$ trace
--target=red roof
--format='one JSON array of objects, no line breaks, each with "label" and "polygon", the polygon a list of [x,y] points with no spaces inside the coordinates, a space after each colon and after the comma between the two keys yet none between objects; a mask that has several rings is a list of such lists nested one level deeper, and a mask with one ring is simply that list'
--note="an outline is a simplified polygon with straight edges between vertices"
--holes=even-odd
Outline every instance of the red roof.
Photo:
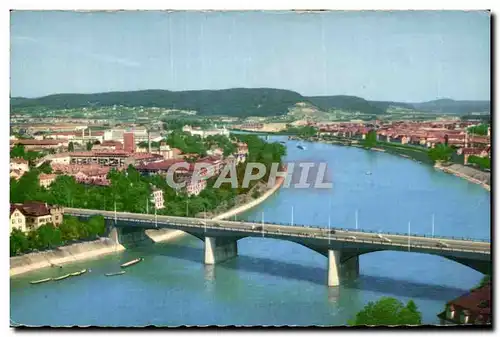
[{"label": "red roof", "polygon": [[482,287],[477,289],[473,289],[471,292],[451,301],[447,303],[452,306],[461,308],[463,310],[469,310],[471,313],[476,315],[481,314],[490,314],[491,310],[491,283],[488,283]]},{"label": "red roof", "polygon": [[74,152],[70,153],[70,156],[75,157],[107,157],[111,156],[118,157],[128,157],[132,154],[121,150],[116,150],[114,151],[98,151],[78,152]]},{"label": "red roof", "polygon": [[27,161],[22,158],[13,158],[11,161],[17,164],[28,164],[28,161]]},{"label": "red roof", "polygon": [[63,144],[63,141],[59,140],[43,139],[45,140],[27,139],[20,139],[16,140],[10,140],[10,144],[33,145],[41,145],[39,146],[48,145],[59,145]]}]

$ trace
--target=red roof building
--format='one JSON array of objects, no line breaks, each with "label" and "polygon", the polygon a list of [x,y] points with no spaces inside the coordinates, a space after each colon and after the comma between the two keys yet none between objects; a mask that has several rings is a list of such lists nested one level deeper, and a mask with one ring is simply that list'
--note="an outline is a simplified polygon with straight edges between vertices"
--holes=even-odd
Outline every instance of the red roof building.
[{"label": "red roof building", "polygon": [[492,313],[491,308],[491,284],[489,281],[487,284],[464,295],[447,303],[445,311],[438,315],[442,324],[491,324]]}]

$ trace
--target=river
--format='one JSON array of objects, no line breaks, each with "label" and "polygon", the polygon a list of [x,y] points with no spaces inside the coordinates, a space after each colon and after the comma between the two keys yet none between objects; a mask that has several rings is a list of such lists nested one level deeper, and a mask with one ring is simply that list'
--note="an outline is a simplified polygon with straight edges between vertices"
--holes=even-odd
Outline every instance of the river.
[{"label": "river", "polygon": [[[442,311],[446,302],[462,294],[479,282],[483,275],[467,267],[440,257],[409,252],[376,252],[360,256],[360,277],[333,288],[326,287],[326,257],[297,244],[266,238],[246,238],[238,242],[239,254],[237,258],[215,266],[204,266],[203,261],[203,243],[196,238],[185,236],[166,243],[142,246],[96,260],[79,262],[62,270],[49,268],[10,278],[11,324],[64,326],[71,325],[121,326],[236,325],[345,325],[367,302],[389,295],[405,301],[413,298],[422,313],[424,323],[438,323],[437,314]],[[283,188],[259,206],[237,218],[260,220],[263,212],[266,221],[290,222],[292,205],[294,209],[294,223],[327,226],[330,215],[332,227],[355,228],[357,211],[359,229],[407,233],[410,220],[412,233],[431,234],[433,213],[436,235],[490,239],[490,194],[479,186],[413,161],[388,154],[368,151],[362,149],[317,143],[305,143],[307,150],[298,150],[296,141],[287,141],[287,160],[327,161],[333,180],[333,190]],[[81,268],[90,268],[91,272],[79,277],[34,286],[29,284],[30,280],[58,275]],[[105,278],[104,273],[119,270],[119,263],[143,255],[146,260],[128,269],[125,275]],[[270,140],[286,140],[276,136]]]}]

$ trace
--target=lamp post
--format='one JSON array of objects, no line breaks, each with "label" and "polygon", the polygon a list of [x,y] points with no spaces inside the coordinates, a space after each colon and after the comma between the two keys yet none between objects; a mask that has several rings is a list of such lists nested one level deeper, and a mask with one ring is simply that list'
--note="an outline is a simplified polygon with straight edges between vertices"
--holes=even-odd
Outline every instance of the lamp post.
[{"label": "lamp post", "polygon": [[435,226],[434,219],[434,214],[432,214],[432,237],[434,237],[434,224]]},{"label": "lamp post", "polygon": [[262,212],[262,237],[264,237],[264,212]]},{"label": "lamp post", "polygon": [[411,227],[411,223],[409,220],[408,225],[408,250],[410,253],[410,241],[411,235],[410,237]]},{"label": "lamp post", "polygon": [[356,210],[355,213],[355,229],[358,230],[358,210]]}]

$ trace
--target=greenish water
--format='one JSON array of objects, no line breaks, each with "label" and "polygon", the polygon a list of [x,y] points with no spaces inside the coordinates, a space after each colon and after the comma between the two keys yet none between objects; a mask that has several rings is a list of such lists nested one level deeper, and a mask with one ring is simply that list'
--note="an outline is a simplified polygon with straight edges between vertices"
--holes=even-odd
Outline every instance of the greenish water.
[{"label": "greenish water", "polygon": [[[96,260],[77,263],[62,269],[46,269],[11,278],[11,324],[54,325],[140,326],[149,325],[343,325],[369,301],[384,296],[392,296],[403,300],[414,299],[422,312],[425,323],[438,323],[436,315],[443,310],[445,302],[465,292],[480,281],[481,274],[464,266],[437,256],[403,252],[378,252],[360,256],[360,277],[335,288],[326,287],[326,258],[298,244],[266,238],[245,238],[238,242],[239,254],[237,258],[215,266],[204,266],[203,261],[203,243],[196,238],[185,236],[166,243],[143,246]],[[296,149],[297,142],[288,141],[288,160],[327,161],[334,183],[332,190],[297,189],[282,189],[259,206],[238,218],[260,220],[263,211],[266,221],[286,222],[291,220],[291,207],[294,206],[294,223],[327,226],[329,214],[333,226],[355,228],[355,210],[358,210],[360,228],[378,231],[392,231],[406,233],[409,220],[413,233],[431,234],[431,214],[435,214],[435,234],[490,239],[490,194],[481,187],[407,159],[361,149],[307,142],[307,151]],[[37,285],[29,285],[30,280],[61,274],[89,267],[91,272],[79,277]],[[104,273],[118,271],[120,263],[144,255],[144,261],[130,268],[123,276],[105,277]],[[270,138],[282,140],[287,138],[274,136]]]}]

